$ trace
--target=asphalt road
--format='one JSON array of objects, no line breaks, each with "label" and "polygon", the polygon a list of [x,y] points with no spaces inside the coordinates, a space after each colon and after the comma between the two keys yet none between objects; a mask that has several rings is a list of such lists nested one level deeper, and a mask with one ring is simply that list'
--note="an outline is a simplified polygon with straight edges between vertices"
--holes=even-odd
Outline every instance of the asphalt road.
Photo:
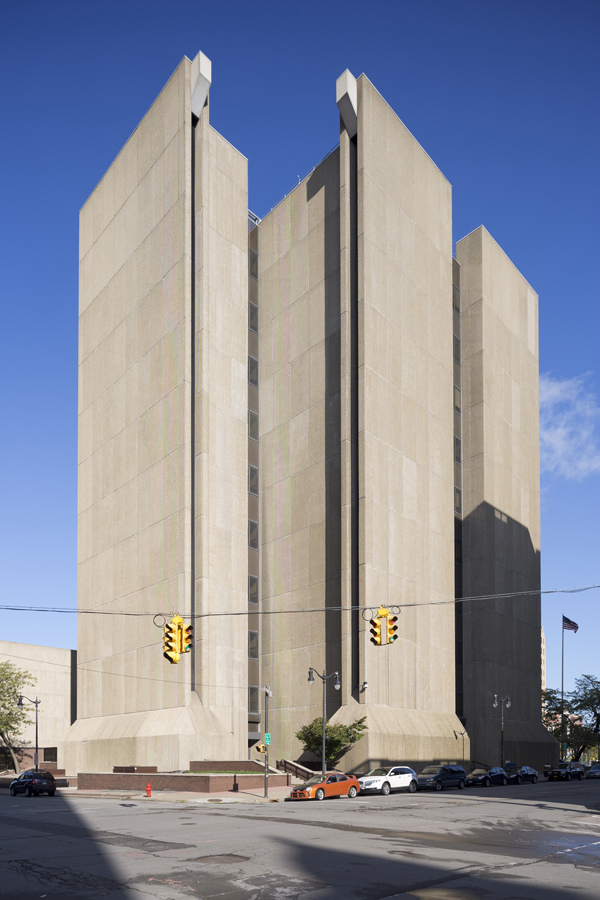
[{"label": "asphalt road", "polygon": [[135,900],[194,898],[221,900],[380,900],[495,900],[502,897],[512,900],[597,900],[600,896],[600,781],[582,781],[410,794],[306,802],[248,803],[173,802],[79,797],[12,797],[0,791],[0,894],[7,900],[24,900],[104,897]]}]

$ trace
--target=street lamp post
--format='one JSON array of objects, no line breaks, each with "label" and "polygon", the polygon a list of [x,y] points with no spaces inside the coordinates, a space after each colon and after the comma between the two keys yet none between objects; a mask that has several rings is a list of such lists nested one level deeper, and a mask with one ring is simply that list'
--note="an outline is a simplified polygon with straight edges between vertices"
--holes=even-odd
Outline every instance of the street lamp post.
[{"label": "street lamp post", "polygon": [[493,707],[496,708],[501,704],[501,767],[504,768],[504,708],[508,709],[511,705],[511,700],[509,696],[498,698],[497,694],[494,695]]},{"label": "street lamp post", "polygon": [[321,674],[312,667],[309,667],[308,676],[308,682],[311,687],[314,683],[314,677],[315,673],[322,681],[323,687],[323,701],[322,724],[322,774],[325,775],[326,770],[325,747],[326,705],[326,682],[331,678],[335,677],[334,688],[339,691],[341,687],[341,683],[339,675],[337,671],[329,675]]},{"label": "street lamp post", "polygon": [[20,694],[18,701],[17,706],[21,711],[23,708],[23,701],[24,699],[35,705],[35,747],[36,745],[35,753],[35,757],[34,759],[36,772],[38,769],[38,706],[41,701],[37,697],[35,701],[21,695]]}]

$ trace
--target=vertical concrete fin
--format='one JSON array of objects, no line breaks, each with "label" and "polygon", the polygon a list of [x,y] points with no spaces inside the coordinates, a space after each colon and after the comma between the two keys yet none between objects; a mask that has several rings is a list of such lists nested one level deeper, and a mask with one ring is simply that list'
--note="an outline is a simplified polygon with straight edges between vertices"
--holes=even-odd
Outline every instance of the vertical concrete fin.
[{"label": "vertical concrete fin", "polygon": [[192,113],[199,118],[206,101],[212,78],[212,66],[211,61],[205,54],[200,51],[193,60],[191,65],[192,107]]},{"label": "vertical concrete fin", "polygon": [[340,112],[346,130],[350,138],[355,137],[357,132],[357,80],[347,68],[336,81],[336,102]]}]

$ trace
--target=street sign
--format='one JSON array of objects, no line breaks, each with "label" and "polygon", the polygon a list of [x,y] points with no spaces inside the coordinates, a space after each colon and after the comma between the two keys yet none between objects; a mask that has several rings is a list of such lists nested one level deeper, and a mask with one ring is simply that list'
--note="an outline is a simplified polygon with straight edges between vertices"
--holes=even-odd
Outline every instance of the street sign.
[{"label": "street sign", "polygon": [[270,733],[266,733],[264,737],[264,741],[266,745],[270,745],[271,743],[271,735]]}]

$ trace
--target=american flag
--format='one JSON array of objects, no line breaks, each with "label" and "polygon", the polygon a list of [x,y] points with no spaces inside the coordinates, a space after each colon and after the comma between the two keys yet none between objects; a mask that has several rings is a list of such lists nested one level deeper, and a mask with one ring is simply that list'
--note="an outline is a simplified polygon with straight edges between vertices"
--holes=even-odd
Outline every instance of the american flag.
[{"label": "american flag", "polygon": [[570,630],[576,633],[579,627],[578,624],[563,615],[562,619],[563,625],[563,630]]}]

